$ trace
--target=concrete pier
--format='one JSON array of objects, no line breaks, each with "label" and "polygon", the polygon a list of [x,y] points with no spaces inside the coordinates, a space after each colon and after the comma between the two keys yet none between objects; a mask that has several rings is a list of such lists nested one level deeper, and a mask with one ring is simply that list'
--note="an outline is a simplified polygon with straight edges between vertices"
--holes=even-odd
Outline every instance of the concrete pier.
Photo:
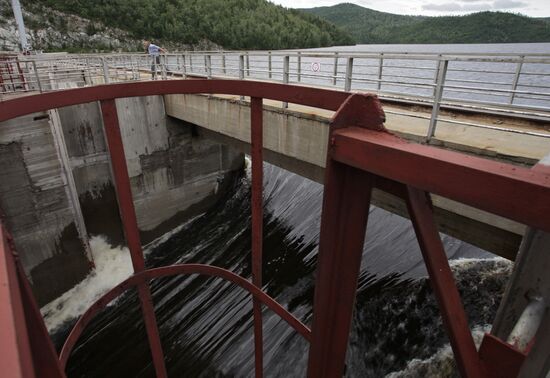
[{"label": "concrete pier", "polygon": [[[19,118],[0,124],[0,168],[2,175],[0,182],[0,207],[4,210],[8,226],[12,233],[24,267],[40,305],[47,303],[69,289],[85,277],[92,265],[86,247],[88,235],[105,235],[113,245],[123,244],[124,240],[111,173],[109,158],[104,136],[101,114],[97,103],[88,103]],[[166,116],[162,96],[116,100],[142,243],[145,244],[160,236],[190,217],[205,211],[221,196],[225,184],[234,171],[242,167],[245,158],[239,152],[194,132],[193,127]]]},{"label": "concrete pier", "polygon": [[[329,121],[334,112],[290,104],[288,109],[282,108],[280,102],[264,100],[264,160],[318,182],[323,183]],[[249,150],[250,132],[250,109],[248,101],[241,101],[235,96],[177,95],[166,95],[165,99],[167,115],[200,126],[204,134],[245,151]],[[515,259],[525,227],[515,222],[433,195],[437,220],[441,231],[509,259]],[[550,151],[550,139],[517,133],[510,137],[509,133],[458,125],[443,120],[438,123],[438,129],[432,144],[446,148],[508,162],[528,165],[533,164]],[[412,141],[422,142],[430,120],[421,117],[427,110],[414,106],[383,104],[387,114],[386,128]],[[448,118],[484,123],[489,125],[493,122],[520,130],[536,130],[537,125],[522,120],[478,114],[449,113]],[[405,206],[400,200],[385,193],[376,192],[372,199],[377,206],[407,217]],[[410,113],[405,115],[395,113]]]}]

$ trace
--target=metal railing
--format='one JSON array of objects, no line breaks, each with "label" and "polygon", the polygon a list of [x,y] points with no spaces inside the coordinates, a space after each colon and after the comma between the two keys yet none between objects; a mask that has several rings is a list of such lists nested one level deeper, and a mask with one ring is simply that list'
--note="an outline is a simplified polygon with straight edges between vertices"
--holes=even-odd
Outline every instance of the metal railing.
[{"label": "metal railing", "polygon": [[[325,51],[203,51],[164,54],[160,56],[160,64],[145,54],[43,55],[14,57],[0,61],[0,93],[27,91],[46,91],[124,81],[136,81],[190,76],[209,78],[230,78],[264,80],[352,91],[375,92],[381,99],[432,107],[431,114],[415,113],[414,117],[426,120],[429,124],[426,135],[428,140],[435,135],[437,122],[441,120],[458,125],[493,129],[542,137],[550,137],[548,133],[492,126],[441,116],[441,108],[459,109],[514,116],[550,122],[550,54],[486,54],[368,53],[352,53]],[[390,114],[412,116],[398,110],[389,110]]]}]

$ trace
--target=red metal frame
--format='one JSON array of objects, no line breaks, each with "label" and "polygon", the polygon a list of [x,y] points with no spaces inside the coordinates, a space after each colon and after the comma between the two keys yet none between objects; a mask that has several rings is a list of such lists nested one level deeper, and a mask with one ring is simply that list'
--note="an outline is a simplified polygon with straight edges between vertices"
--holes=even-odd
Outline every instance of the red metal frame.
[{"label": "red metal frame", "polygon": [[[278,84],[228,80],[179,80],[117,84],[47,93],[0,102],[0,122],[34,112],[100,100],[121,215],[134,269],[134,275],[104,295],[80,318],[69,336],[57,362],[53,356],[47,354],[37,363],[36,344],[47,350],[53,350],[25,279],[19,269],[18,280],[14,279],[16,262],[11,260],[5,237],[0,231],[0,273],[6,272],[5,286],[0,286],[0,303],[8,305],[0,311],[0,331],[10,330],[0,340],[3,350],[10,350],[1,356],[1,361],[15,365],[13,376],[32,376],[53,366],[50,376],[63,376],[62,371],[79,336],[97,312],[131,286],[138,289],[157,376],[167,376],[148,283],[150,279],[177,274],[205,274],[231,281],[253,294],[256,376],[262,376],[262,303],[273,310],[311,343],[308,366],[308,377],[338,377],[343,373],[372,188],[376,188],[396,195],[406,201],[434,290],[461,374],[465,376],[498,376],[502,371],[497,365],[499,356],[508,358],[507,373],[518,372],[525,355],[494,337],[486,336],[479,353],[475,348],[461,301],[453,279],[433,217],[429,193],[435,193],[550,232],[550,177],[546,170],[530,170],[407,142],[387,132],[383,126],[384,115],[377,97],[312,88]],[[232,94],[251,97],[252,187],[252,282],[221,268],[195,264],[186,264],[153,269],[145,269],[114,98],[180,93]],[[327,159],[312,331],[262,291],[262,98],[266,98],[337,111],[332,121]],[[29,370],[31,359],[34,367]]]}]

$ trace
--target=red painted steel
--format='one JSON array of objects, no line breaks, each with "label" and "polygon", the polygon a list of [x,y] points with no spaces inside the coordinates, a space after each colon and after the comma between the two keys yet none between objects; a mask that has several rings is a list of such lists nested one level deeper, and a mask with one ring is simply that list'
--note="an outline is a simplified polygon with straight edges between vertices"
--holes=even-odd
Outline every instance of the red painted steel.
[{"label": "red painted steel", "polygon": [[[60,365],[64,367],[79,336],[96,313],[128,288],[137,286],[157,374],[162,377],[166,374],[148,281],[154,278],[177,274],[204,274],[232,281],[254,295],[256,375],[261,374],[261,302],[276,312],[311,343],[308,367],[309,377],[342,376],[372,188],[376,187],[406,199],[413,223],[461,373],[467,376],[495,376],[499,370],[494,364],[501,357],[514,359],[514,369],[521,365],[520,357],[501,341],[485,338],[480,353],[475,350],[461,302],[434,221],[427,192],[432,192],[530,225],[550,232],[550,176],[544,168],[530,170],[429,147],[408,143],[386,132],[383,126],[384,114],[376,97],[371,95],[348,95],[342,92],[287,85],[229,80],[177,80],[107,85],[48,93],[0,102],[0,122],[19,116],[49,109],[100,100],[112,163],[121,214],[135,272],[133,276],[107,293],[80,318],[71,333],[60,355]],[[252,218],[253,282],[226,270],[211,266],[189,264],[146,270],[143,258],[114,98],[180,93],[211,93],[251,96],[251,131],[253,163]],[[331,125],[325,182],[312,331],[261,290],[262,208],[262,97],[337,111]],[[48,344],[42,344],[45,328],[35,327],[39,316],[28,285],[20,273],[19,278],[23,283],[13,283],[13,264],[4,256],[9,256],[3,239],[0,248],[0,272],[12,270],[11,275],[6,273],[8,288],[0,286],[0,301],[7,304],[7,311],[0,310],[0,326],[15,327],[16,336],[25,340],[0,358],[12,358],[17,371],[25,368],[22,362],[32,359],[35,369],[59,366],[50,362],[55,358],[46,355],[42,362],[34,357],[37,345],[48,350]],[[14,333],[7,332],[0,340],[2,347],[13,347]],[[18,321],[14,314],[23,310],[25,322]]]},{"label": "red painted steel", "polygon": [[170,266],[145,270],[135,274],[106,293],[91,306],[79,319],[73,328],[62,349],[60,356],[61,366],[65,366],[72,350],[86,326],[90,323],[94,316],[107,306],[110,302],[130,288],[152,279],[184,274],[198,274],[213,277],[217,277],[234,283],[250,293],[278,315],[284,320],[308,341],[311,339],[311,332],[308,327],[302,323],[272,298],[248,280],[232,272],[225,269],[213,266],[200,264],[180,264]]},{"label": "red painted steel", "polygon": [[[309,353],[308,370],[308,377],[339,377],[344,374],[345,360],[355,298],[357,284],[370,203],[370,198],[374,181],[374,176],[334,161],[331,156],[333,145],[332,133],[348,122],[379,130],[382,122],[379,103],[375,96],[352,95],[338,110],[332,119],[325,175],[325,182],[315,289],[313,313],[312,340]],[[359,113],[349,107],[360,108]]]},{"label": "red painted steel", "polygon": [[[140,272],[144,270],[145,266],[131,189],[122,139],[120,131],[115,100],[101,100],[101,109],[106,137],[108,145],[115,185],[122,223],[131,257],[134,272]],[[154,364],[157,377],[167,377],[162,348],[149,286],[145,283],[137,287]]]},{"label": "red painted steel", "polygon": [[50,92],[1,101],[0,102],[0,122],[23,115],[55,108],[90,102],[125,97],[134,97],[154,95],[177,94],[192,94],[201,93],[239,95],[283,101],[330,110],[337,110],[348,97],[347,93],[338,91],[289,85],[248,81],[228,80],[176,80],[124,83],[112,84]]},{"label": "red painted steel", "polygon": [[0,356],[0,368],[3,376],[16,377],[39,377],[60,378],[65,376],[57,358],[57,354],[45,326],[31,289],[19,262],[10,237],[0,220],[0,344],[2,352]]},{"label": "red painted steel", "polygon": [[34,371],[32,367],[32,360],[28,332],[24,320],[24,313],[20,289],[17,274],[13,260],[12,250],[8,243],[7,236],[2,223],[0,221],[0,347],[2,352],[0,354],[0,367],[2,372],[12,372],[12,377],[35,377]]},{"label": "red painted steel", "polygon": [[328,160],[326,170],[322,216],[314,300],[312,334],[312,340],[310,346],[308,366],[308,377],[341,377],[344,373],[344,365],[353,310],[358,277],[369,210],[371,190],[373,185],[372,176],[352,167]]},{"label": "red painted steel", "polygon": [[[263,103],[261,98],[251,97],[251,146],[252,168],[252,193],[251,197],[252,217],[252,281],[255,286],[262,288],[262,252],[263,230],[263,206],[262,202],[263,184]],[[254,297],[253,302],[254,330],[255,350],[255,378],[261,378],[263,375],[263,327],[261,302]]]},{"label": "red painted steel", "polygon": [[337,161],[415,187],[424,191],[440,195],[489,212],[550,232],[550,200],[550,175],[543,172],[484,159],[423,145],[410,143],[388,133],[378,132],[354,127],[334,131],[333,138],[334,147],[333,158]]},{"label": "red painted steel", "polygon": [[444,249],[433,215],[431,200],[426,192],[407,186],[407,206],[411,219],[429,275],[431,285],[439,305],[445,327],[447,331],[459,370],[464,377],[483,377],[481,366],[474,341],[469,327],[468,322]]},{"label": "red painted steel", "polygon": [[496,337],[490,334],[486,334],[484,337],[479,349],[479,353],[481,361],[485,369],[486,376],[490,378],[514,378],[518,376],[521,367],[526,357],[526,354],[516,349],[509,344],[502,341]]}]

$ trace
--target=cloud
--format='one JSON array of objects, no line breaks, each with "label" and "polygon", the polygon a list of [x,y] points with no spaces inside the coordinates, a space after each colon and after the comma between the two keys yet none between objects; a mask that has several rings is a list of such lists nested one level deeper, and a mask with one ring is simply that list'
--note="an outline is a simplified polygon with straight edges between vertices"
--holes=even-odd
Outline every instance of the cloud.
[{"label": "cloud", "polygon": [[[493,4],[484,2],[485,3],[480,3],[476,1],[471,1],[471,3],[463,4],[457,2],[439,3],[441,4],[434,3],[430,3],[422,5],[422,10],[429,11],[457,12],[478,11],[487,10],[493,8]],[[501,0],[504,1],[509,1],[507,0]]]},{"label": "cloud", "polygon": [[528,6],[528,4],[524,2],[520,1],[508,0],[496,0],[493,5],[493,9],[509,9],[520,8]]},{"label": "cloud", "polygon": [[452,12],[467,12],[489,10],[497,10],[523,8],[529,5],[526,2],[514,0],[498,0],[490,2],[483,2],[483,0],[463,0],[455,2],[435,3],[429,3],[422,5],[422,10],[429,11]]}]

